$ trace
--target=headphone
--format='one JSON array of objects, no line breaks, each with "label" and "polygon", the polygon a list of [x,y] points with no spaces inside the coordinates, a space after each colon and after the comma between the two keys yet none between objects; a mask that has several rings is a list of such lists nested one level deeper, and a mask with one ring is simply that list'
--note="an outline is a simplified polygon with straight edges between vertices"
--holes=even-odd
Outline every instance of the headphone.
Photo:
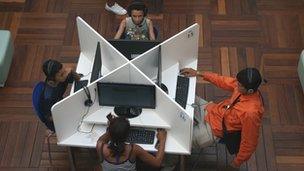
[{"label": "headphone", "polygon": [[93,100],[92,102],[90,92],[87,86],[83,86],[83,88],[87,97],[87,98],[84,103],[85,106],[90,107],[93,105]]},{"label": "headphone", "polygon": [[47,66],[47,75],[48,77],[51,73],[54,63],[54,61],[50,60],[50,61]]},{"label": "headphone", "polygon": [[47,63],[46,74],[46,80],[48,80],[50,76],[55,62],[53,60],[49,60],[48,65]]},{"label": "headphone", "polygon": [[127,8],[127,13],[129,17],[131,17],[131,13],[133,9],[134,11],[134,6],[143,6],[143,10],[142,8],[144,14],[142,15],[145,17],[146,17],[148,12],[148,8],[146,6],[142,1],[138,0],[134,0]]},{"label": "headphone", "polygon": [[[248,83],[251,84],[252,82],[253,72],[253,68],[249,68],[247,71],[247,75]],[[254,88],[249,88],[248,90],[247,88],[247,93],[250,94],[251,94],[255,91]]]}]

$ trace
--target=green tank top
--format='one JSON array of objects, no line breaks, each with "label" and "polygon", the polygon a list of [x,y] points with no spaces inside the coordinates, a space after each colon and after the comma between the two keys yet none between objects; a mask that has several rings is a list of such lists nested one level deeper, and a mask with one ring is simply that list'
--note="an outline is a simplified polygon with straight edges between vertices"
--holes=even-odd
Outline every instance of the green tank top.
[{"label": "green tank top", "polygon": [[133,22],[131,17],[127,17],[126,20],[126,27],[125,31],[126,39],[133,40],[149,40],[149,36],[147,20],[145,17],[140,25],[135,25]]}]

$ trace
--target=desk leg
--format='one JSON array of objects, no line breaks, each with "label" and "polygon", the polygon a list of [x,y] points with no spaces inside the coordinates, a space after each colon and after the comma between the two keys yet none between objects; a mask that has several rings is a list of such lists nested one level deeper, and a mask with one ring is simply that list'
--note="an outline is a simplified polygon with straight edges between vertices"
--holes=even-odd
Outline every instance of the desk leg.
[{"label": "desk leg", "polygon": [[185,171],[185,156],[184,155],[180,155],[180,171]]},{"label": "desk leg", "polygon": [[68,147],[68,152],[70,165],[71,169],[69,170],[73,171],[77,170],[75,168],[75,160],[74,151],[73,147]]}]

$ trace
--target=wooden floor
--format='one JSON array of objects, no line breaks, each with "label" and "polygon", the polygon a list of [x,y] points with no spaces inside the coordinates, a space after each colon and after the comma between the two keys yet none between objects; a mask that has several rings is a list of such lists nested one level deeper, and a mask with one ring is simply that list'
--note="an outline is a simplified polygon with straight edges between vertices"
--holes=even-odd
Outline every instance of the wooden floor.
[{"label": "wooden floor", "polygon": [[[241,166],[241,170],[254,170],[265,171],[280,170],[285,171],[304,170],[304,98],[297,74],[296,68],[300,53],[304,46],[304,0],[153,0],[146,0],[149,7],[149,16],[159,30],[159,38],[163,40],[168,38],[194,23],[198,23],[200,27],[199,55],[198,68],[205,71],[212,71],[226,75],[235,76],[237,71],[245,67],[252,66],[259,68],[268,82],[261,87],[266,109],[257,150],[248,162]],[[79,47],[75,22],[76,16],[80,16],[106,38],[112,38],[119,23],[123,17],[116,16],[104,10],[105,0],[0,0],[0,29],[7,29],[12,32],[15,48],[14,56],[8,79],[5,88],[0,88],[0,170],[69,170],[69,166],[67,149],[56,145],[56,137],[51,138],[54,163],[53,168],[48,161],[45,127],[37,120],[31,105],[31,91],[36,82],[45,79],[40,68],[44,59],[53,58],[75,68],[79,53]],[[199,163],[195,170],[224,170],[233,157],[228,155],[224,146],[216,145],[205,149],[199,159]],[[216,88],[208,83],[199,80],[197,84],[197,94],[209,100],[218,101],[230,95]],[[96,163],[94,151],[83,149],[78,149],[76,155],[76,167],[80,170],[91,170],[96,169]],[[186,159],[186,170],[190,170],[198,154],[194,154]],[[121,5],[126,6],[132,0],[120,1]]]}]

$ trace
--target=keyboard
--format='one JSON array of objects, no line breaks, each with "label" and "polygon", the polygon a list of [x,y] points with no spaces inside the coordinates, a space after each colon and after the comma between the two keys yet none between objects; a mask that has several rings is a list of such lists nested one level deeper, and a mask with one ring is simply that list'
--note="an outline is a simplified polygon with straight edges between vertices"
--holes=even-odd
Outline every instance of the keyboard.
[{"label": "keyboard", "polygon": [[187,77],[182,76],[178,76],[177,79],[177,85],[176,90],[175,101],[179,104],[184,108],[186,108],[188,95],[189,82],[189,78]]},{"label": "keyboard", "polygon": [[131,127],[130,132],[129,130],[129,135],[127,139],[127,142],[131,143],[142,144],[153,144],[154,142],[155,135],[155,131],[150,129],[141,128],[137,127]]},{"label": "keyboard", "polygon": [[88,80],[82,80],[78,81],[75,81],[74,88],[74,92],[75,92],[84,87],[85,86],[87,86],[88,82]]}]

